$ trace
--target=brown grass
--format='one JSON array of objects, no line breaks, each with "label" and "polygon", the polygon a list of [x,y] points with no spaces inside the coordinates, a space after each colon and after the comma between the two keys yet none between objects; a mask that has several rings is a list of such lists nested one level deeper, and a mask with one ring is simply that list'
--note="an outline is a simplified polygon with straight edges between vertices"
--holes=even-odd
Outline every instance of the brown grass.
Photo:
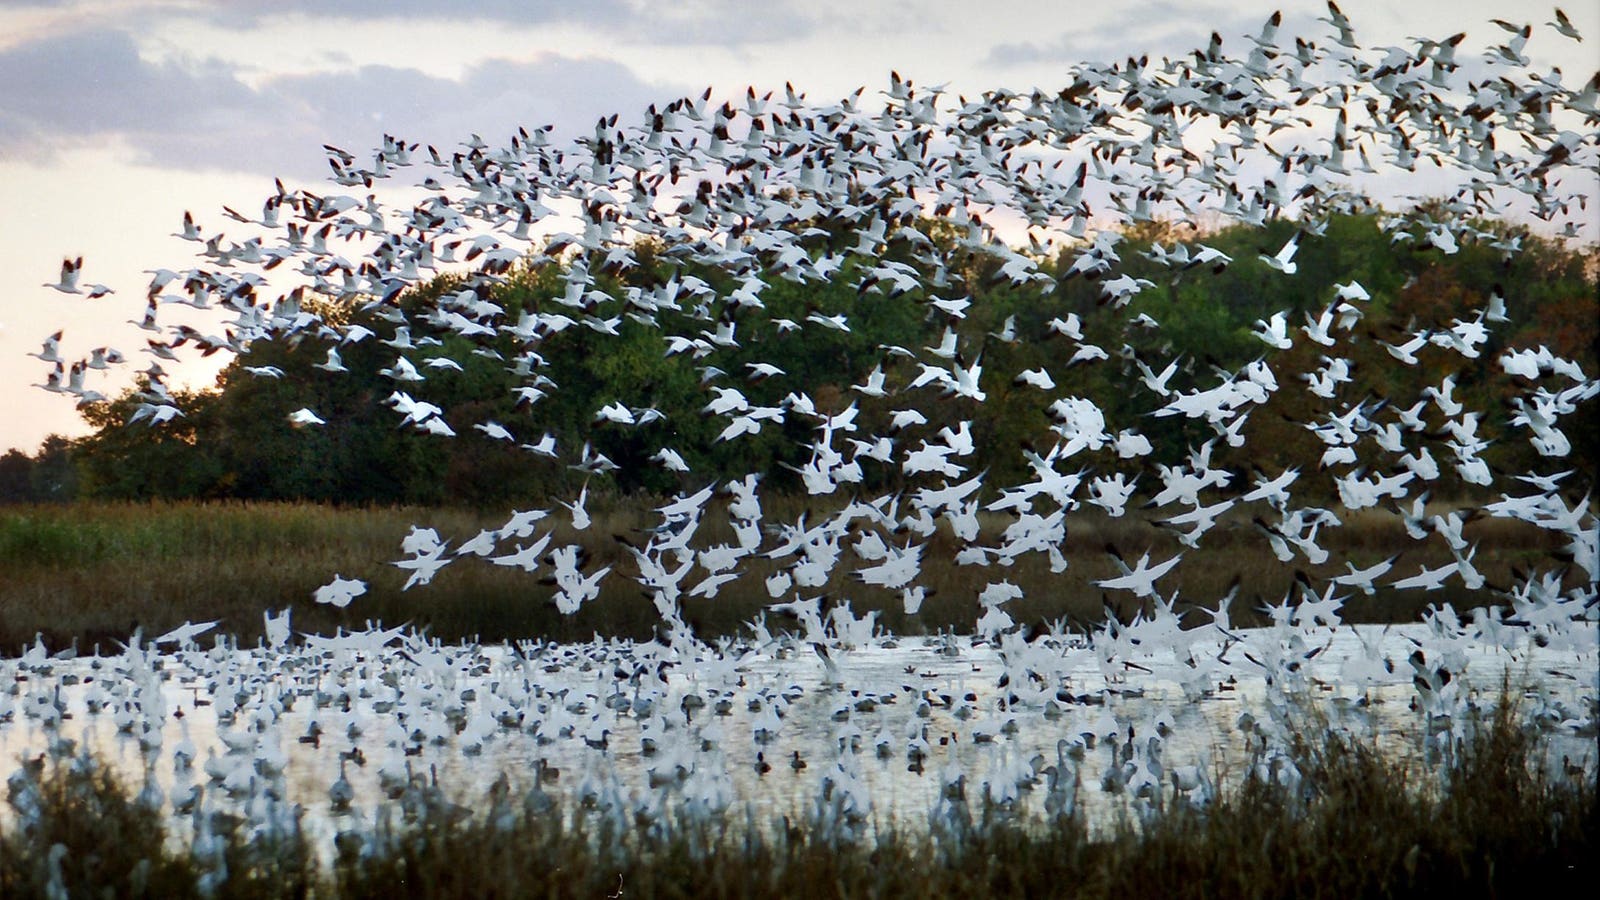
[{"label": "brown grass", "polygon": [[[576,541],[590,553],[589,567],[614,566],[601,597],[571,617],[557,613],[537,576],[467,558],[445,568],[430,585],[401,592],[407,574],[387,563],[401,557],[400,542],[413,522],[436,527],[454,546],[505,521],[504,514],[421,508],[336,508],[304,504],[173,503],[11,507],[0,512],[0,652],[13,653],[40,633],[51,648],[105,646],[142,626],[147,637],[187,621],[221,620],[221,628],[249,645],[262,633],[262,610],[292,608],[296,629],[314,632],[363,627],[367,620],[415,624],[444,639],[585,639],[596,633],[648,638],[657,620],[656,611],[628,575],[635,570],[630,552],[614,536],[642,542],[641,530],[656,523],[654,498],[596,497],[589,503],[595,522],[583,533],[558,525],[552,546]],[[1113,520],[1096,509],[1069,517],[1065,573],[1055,574],[1037,553],[1009,567],[953,565],[959,546],[946,525],[928,540],[920,582],[934,591],[916,617],[905,616],[898,593],[860,584],[849,575],[860,564],[848,550],[821,593],[849,600],[857,611],[879,609],[881,623],[898,634],[970,628],[980,612],[975,597],[990,581],[1010,580],[1026,594],[1007,608],[1019,622],[1097,622],[1108,606],[1125,619],[1140,607],[1126,592],[1110,597],[1091,582],[1118,574],[1104,547],[1114,543],[1130,561],[1147,551],[1157,561],[1184,550],[1184,561],[1158,585],[1167,594],[1178,590],[1181,609],[1210,606],[1240,579],[1234,622],[1247,625],[1263,603],[1280,601],[1294,586],[1295,564],[1280,563],[1246,519],[1225,522],[1203,537],[1202,549],[1186,551],[1170,533],[1133,514]],[[1362,566],[1403,550],[1391,579],[1452,559],[1441,538],[1412,542],[1392,513],[1371,510],[1347,515],[1345,527],[1322,532],[1331,560],[1318,568],[1298,563],[1314,579],[1340,573],[1347,558]],[[1546,565],[1562,541],[1515,519],[1478,519],[1467,525],[1467,538],[1479,543],[1476,564],[1494,586],[1511,583],[1514,567]],[[745,575],[714,598],[685,598],[684,617],[705,637],[735,632],[769,603],[763,580],[781,564],[763,558],[746,561]],[[1456,583],[1432,593],[1380,590],[1371,598],[1353,592],[1343,611],[1350,621],[1407,621],[1430,603],[1450,602],[1463,609],[1494,600],[1489,591],[1469,592]],[[336,573],[369,581],[370,591],[343,610],[313,603],[312,592]],[[831,510],[796,498],[768,498],[767,523],[794,521],[809,508],[812,523]],[[732,531],[715,511],[697,535],[697,546],[733,541]],[[1005,517],[988,515],[985,527],[997,534]],[[705,574],[698,569],[686,580],[685,589]]]}]

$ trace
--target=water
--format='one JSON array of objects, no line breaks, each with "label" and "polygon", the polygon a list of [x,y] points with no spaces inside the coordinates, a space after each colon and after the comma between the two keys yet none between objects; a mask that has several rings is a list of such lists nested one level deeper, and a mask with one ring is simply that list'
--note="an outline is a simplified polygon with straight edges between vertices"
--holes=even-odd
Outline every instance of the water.
[{"label": "water", "polygon": [[[1037,821],[1066,803],[1103,822],[1141,787],[1167,797],[1196,766],[1210,783],[1270,762],[1290,721],[1313,728],[1311,716],[1404,754],[1426,754],[1429,734],[1450,734],[1473,706],[1492,706],[1505,682],[1526,693],[1523,710],[1545,727],[1548,756],[1593,763],[1597,657],[1594,624],[1577,622],[1557,641],[1450,641],[1424,625],[1261,630],[1153,643],[1108,647],[1105,633],[1090,641],[995,645],[954,638],[875,640],[824,659],[806,644],[776,643],[757,650],[681,660],[659,647],[604,644],[531,649],[406,646],[363,652],[198,650],[45,663],[0,662],[0,677],[15,690],[0,701],[0,756],[8,760],[86,748],[140,784],[152,778],[169,808],[193,784],[224,807],[263,793],[305,808],[308,829],[322,836],[371,823],[393,778],[424,774],[468,807],[478,804],[501,774],[519,795],[539,782],[554,799],[618,802],[653,815],[688,802],[768,820],[805,815],[826,795],[836,810],[867,826],[925,827],[958,783],[970,805],[989,803],[1005,815]],[[1415,676],[1436,665],[1451,672],[1434,716],[1427,715]],[[334,811],[327,792],[342,770],[355,792],[349,811]],[[173,758],[192,747],[193,767],[184,769]],[[1410,660],[1424,648],[1421,670]]]}]

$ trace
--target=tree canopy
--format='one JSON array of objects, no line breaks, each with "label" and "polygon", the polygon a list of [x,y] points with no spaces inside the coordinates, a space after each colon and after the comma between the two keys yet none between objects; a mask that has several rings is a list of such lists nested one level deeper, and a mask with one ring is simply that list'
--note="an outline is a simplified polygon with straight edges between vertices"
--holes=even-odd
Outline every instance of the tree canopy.
[{"label": "tree canopy", "polygon": [[[18,453],[6,459],[0,489],[8,500],[42,500],[74,493],[100,498],[217,498],[512,506],[570,492],[590,476],[525,449],[547,435],[569,450],[586,439],[618,466],[599,482],[621,492],[672,493],[686,482],[651,458],[664,446],[677,451],[699,482],[765,470],[769,489],[803,490],[797,472],[809,456],[810,424],[793,421],[735,440],[717,440],[724,422],[703,413],[707,380],[737,388],[753,407],[776,407],[793,392],[832,407],[855,400],[863,434],[896,434],[905,446],[933,435],[944,421],[938,392],[906,392],[919,367],[893,348],[932,348],[950,328],[982,364],[984,401],[971,410],[978,453],[971,465],[1008,484],[1026,472],[1024,448],[1048,446],[1056,438],[1035,386],[1014,382],[1011,372],[1046,371],[1060,396],[1093,398],[1115,429],[1134,429],[1151,441],[1156,462],[1172,463],[1209,435],[1205,423],[1181,417],[1149,418],[1139,371],[1178,363],[1167,385],[1177,391],[1203,388],[1271,351],[1252,329],[1280,310],[1294,329],[1325,315],[1334,298],[1300,286],[1357,281],[1371,297],[1338,396],[1353,401],[1412,395],[1460,369],[1460,360],[1430,346],[1415,367],[1390,365],[1385,343],[1417,329],[1447,329],[1462,311],[1487,305],[1486,290],[1499,291],[1515,330],[1494,332],[1474,364],[1454,375],[1457,395],[1472,407],[1497,411],[1483,425],[1489,462],[1509,470],[1527,466],[1536,452],[1512,430],[1502,346],[1541,346],[1593,368],[1596,342],[1594,255],[1498,222],[1483,226],[1521,249],[1508,255],[1485,240],[1447,256],[1426,245],[1394,241],[1375,215],[1335,216],[1299,249],[1300,278],[1277,278],[1260,256],[1296,233],[1296,223],[1279,220],[1263,230],[1236,224],[1203,233],[1157,221],[1123,232],[1121,277],[1148,282],[1120,309],[1099,279],[1069,275],[1070,256],[1044,261],[1052,288],[1000,278],[994,256],[972,257],[970,305],[952,315],[914,259],[891,260],[917,275],[910,284],[856,290],[845,276],[823,285],[764,272],[761,308],[735,309],[723,318],[737,340],[719,340],[688,313],[662,312],[665,322],[646,325],[621,313],[626,295],[671,274],[729,292],[728,275],[677,260],[658,243],[641,242],[636,267],[597,280],[614,314],[600,328],[577,322],[544,340],[537,351],[560,388],[527,392],[506,361],[523,351],[509,334],[466,347],[464,338],[424,315],[459,282],[444,274],[405,293],[389,308],[354,304],[318,310],[374,332],[364,341],[259,339],[223,369],[214,389],[181,396],[184,417],[155,429],[136,422],[139,390],[82,409],[94,433],[70,444],[74,478],[60,476],[65,441],[53,441],[32,466]],[[1220,447],[1219,460],[1234,467],[1281,468],[1322,451],[1307,427],[1311,398],[1303,390],[1278,392],[1243,425],[1250,453]],[[481,301],[499,305],[513,321],[521,310],[547,309],[568,283],[563,262],[518,266]],[[404,427],[385,402],[397,389],[438,408],[457,436],[452,441]],[[1310,380],[1327,359],[1313,342],[1301,341],[1272,360],[1278,380]],[[1571,421],[1572,466],[1593,469],[1598,429],[1592,402]],[[649,424],[597,428],[591,411],[608,402],[660,414]],[[1204,247],[1232,259],[1225,267],[1174,268],[1162,257]],[[805,340],[786,339],[789,323],[848,312],[849,331],[811,328]],[[406,333],[417,348],[403,352],[424,380],[400,383],[385,373]],[[862,472],[866,488],[893,489],[897,474],[869,463]],[[319,411],[326,426],[286,429],[284,419],[302,407]],[[1086,454],[1084,464],[1114,472],[1121,465],[1113,449]],[[920,409],[929,422],[890,429],[893,410]],[[877,370],[894,402],[860,390]],[[1051,328],[1071,315],[1081,321],[1082,341]],[[1081,346],[1099,347],[1109,358],[1071,361]],[[474,424],[499,422],[516,440],[496,438]],[[318,371],[332,348],[348,372]],[[930,221],[925,231],[949,242],[952,225]],[[759,363],[781,370],[783,378],[762,379]],[[1440,491],[1463,487],[1446,471]],[[1163,326],[1141,328],[1141,313]]]}]

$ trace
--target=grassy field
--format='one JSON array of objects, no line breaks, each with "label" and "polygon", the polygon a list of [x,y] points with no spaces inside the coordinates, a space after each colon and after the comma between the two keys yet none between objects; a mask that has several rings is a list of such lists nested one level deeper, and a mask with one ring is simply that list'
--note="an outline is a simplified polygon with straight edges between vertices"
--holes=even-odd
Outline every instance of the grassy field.
[{"label": "grassy field", "polygon": [[[326,632],[363,626],[367,620],[415,624],[444,639],[586,639],[597,633],[648,638],[657,613],[629,576],[634,570],[630,552],[615,536],[643,543],[641,530],[656,523],[655,499],[595,497],[589,504],[595,522],[582,533],[558,526],[552,546],[578,542],[590,553],[589,567],[616,566],[601,597],[572,617],[557,613],[537,576],[466,557],[442,571],[431,585],[400,591],[407,574],[387,563],[402,557],[400,542],[413,522],[434,527],[454,546],[505,521],[505,514],[422,508],[339,508],[302,504],[174,503],[2,507],[0,519],[0,653],[13,654],[40,633],[53,650],[77,641],[81,650],[126,637],[138,625],[148,637],[186,621],[221,620],[220,628],[252,644],[262,632],[262,610],[292,608],[297,630]],[[1184,549],[1170,533],[1131,514],[1114,520],[1096,512],[1073,513],[1064,550],[1070,566],[1057,575],[1037,553],[1011,567],[954,565],[958,543],[943,524],[924,552],[922,583],[934,590],[917,617],[905,617],[897,594],[861,584],[848,576],[859,565],[848,551],[823,592],[881,612],[879,621],[899,634],[970,628],[980,612],[975,597],[989,581],[1010,580],[1026,593],[1007,608],[1017,621],[1095,621],[1110,603],[1118,616],[1131,616],[1138,606],[1127,593],[1108,598],[1090,582],[1117,574],[1104,546],[1112,542],[1131,560],[1148,550],[1157,561]],[[1180,591],[1180,608],[1211,605],[1239,577],[1241,590],[1233,621],[1246,624],[1262,602],[1278,602],[1293,586],[1294,564],[1279,563],[1249,521],[1231,521],[1213,530],[1158,587]],[[1442,539],[1413,542],[1390,511],[1349,514],[1344,527],[1322,531],[1331,560],[1318,568],[1300,563],[1312,576],[1341,573],[1345,558],[1364,566],[1404,549],[1391,579],[1452,559]],[[1513,520],[1479,519],[1468,524],[1467,538],[1480,542],[1475,563],[1492,584],[1508,583],[1514,566],[1547,565],[1560,540]],[[762,583],[778,563],[759,559],[716,597],[686,599],[684,617],[705,636],[734,632],[769,602]],[[1469,592],[1455,580],[1440,592],[1353,594],[1343,610],[1351,621],[1410,621],[1426,604],[1449,601],[1464,609],[1493,599],[1487,591]],[[312,602],[312,592],[337,574],[370,582],[370,592],[342,610]],[[799,499],[767,499],[768,522],[794,521],[804,508]],[[718,513],[696,535],[700,547],[734,539]],[[817,506],[808,522],[827,511]]]},{"label": "grassy field", "polygon": [[977,805],[953,808],[933,832],[842,840],[813,823],[786,821],[769,830],[746,824],[682,824],[665,831],[603,809],[549,809],[508,792],[493,792],[468,811],[420,777],[399,802],[411,822],[345,838],[326,864],[293,818],[278,832],[222,814],[208,820],[215,839],[196,851],[187,819],[176,825],[139,804],[132,790],[91,760],[63,760],[22,769],[10,789],[11,816],[0,817],[0,896],[239,897],[1043,897],[1375,897],[1580,896],[1598,874],[1595,782],[1535,765],[1538,744],[1504,703],[1440,772],[1415,770],[1358,739],[1328,733],[1313,722],[1294,748],[1299,785],[1237,780],[1203,807],[1159,798],[1107,828],[1093,829],[1076,816],[1028,826]]}]

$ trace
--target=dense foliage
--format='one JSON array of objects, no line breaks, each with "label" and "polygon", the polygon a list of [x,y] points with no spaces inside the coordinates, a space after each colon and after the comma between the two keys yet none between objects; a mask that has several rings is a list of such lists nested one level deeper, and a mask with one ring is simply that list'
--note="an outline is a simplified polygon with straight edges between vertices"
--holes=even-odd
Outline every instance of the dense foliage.
[{"label": "dense foliage", "polygon": [[[512,333],[469,339],[422,315],[427,303],[458,286],[445,274],[391,301],[316,311],[372,329],[374,337],[337,347],[347,372],[317,371],[326,349],[259,340],[220,373],[215,390],[180,397],[185,417],[158,427],[129,422],[139,405],[133,391],[82,410],[95,433],[70,445],[56,438],[32,460],[15,451],[0,460],[0,500],[192,498],[288,499],[351,503],[461,503],[494,508],[573,491],[588,476],[520,447],[549,433],[568,453],[586,439],[619,466],[609,477],[616,492],[665,492],[761,470],[770,488],[799,488],[811,427],[798,417],[732,441],[718,441],[722,420],[701,414],[706,379],[741,390],[753,405],[781,406],[794,390],[834,408],[840,398],[856,397],[862,434],[889,434],[892,409],[919,409],[930,422],[897,431],[897,444],[910,448],[953,419],[942,406],[962,403],[979,450],[970,470],[989,470],[1001,484],[1027,470],[1023,447],[1050,447],[1052,422],[1034,387],[1010,381],[1008,373],[1043,368],[1055,381],[1054,396],[1092,398],[1113,428],[1136,428],[1153,443],[1156,462],[1171,462],[1212,436],[1204,421],[1145,417],[1139,366],[1180,362],[1169,386],[1182,390],[1204,387],[1266,354],[1283,389],[1248,418],[1238,451],[1217,442],[1223,465],[1272,469],[1317,458],[1322,447],[1302,423],[1314,408],[1304,378],[1323,364],[1315,344],[1300,340],[1288,351],[1271,350],[1251,332],[1257,321],[1289,309],[1291,328],[1321,314],[1333,299],[1301,286],[1355,280],[1370,294],[1340,397],[1350,402],[1412,395],[1461,368],[1460,356],[1442,347],[1425,347],[1416,366],[1394,366],[1385,345],[1422,328],[1442,328],[1488,303],[1484,285],[1502,292],[1511,326],[1495,331],[1474,366],[1456,375],[1456,396],[1470,407],[1498,411],[1480,430],[1494,442],[1484,457],[1503,470],[1524,470],[1535,456],[1524,434],[1509,427],[1508,377],[1497,362],[1502,346],[1545,347],[1594,371],[1597,333],[1596,256],[1498,223],[1483,226],[1500,240],[1472,242],[1448,257],[1424,242],[1396,241],[1375,216],[1343,216],[1301,242],[1298,277],[1281,277],[1258,254],[1281,245],[1298,227],[1289,220],[1199,233],[1188,226],[1149,222],[1121,237],[1122,275],[1151,282],[1113,315],[1102,283],[1067,273],[1070,255],[1053,261],[1054,288],[1002,278],[992,256],[970,255],[971,306],[951,316],[926,274],[910,291],[878,283],[859,293],[845,276],[821,287],[769,273],[759,306],[728,302],[739,286],[718,272],[699,269],[660,246],[640,246],[633,266],[597,276],[606,296],[587,317],[539,343],[534,367],[560,384],[529,402],[506,364],[525,347]],[[964,347],[981,345],[983,402],[946,398],[933,388],[907,390],[919,367],[893,349],[937,346],[950,327]],[[567,282],[558,262],[514,268],[487,300],[505,309],[508,321],[557,297]],[[707,288],[652,324],[629,317],[625,297],[669,278]],[[385,401],[397,387],[439,408],[458,435],[450,440],[404,427]],[[1600,424],[1592,402],[1567,423],[1574,469],[1593,470]],[[1175,268],[1151,258],[1152,247],[1203,243],[1233,259],[1225,268]],[[418,346],[408,353],[426,380],[401,384],[382,372],[402,326]],[[661,413],[658,421],[630,427],[589,421],[591,411],[613,401]],[[1061,337],[1049,325],[1073,313],[1083,322],[1083,342],[1106,350],[1106,360],[1070,361],[1078,342]],[[689,313],[709,302],[737,340],[722,340]],[[678,451],[693,472],[681,478],[650,459],[663,446]],[[864,488],[892,491],[898,469],[867,465]],[[302,406],[319,411],[328,425],[290,430],[284,420]],[[879,366],[893,399],[876,399],[856,389]],[[849,312],[849,331],[784,324]],[[1110,447],[1080,457],[1099,471],[1124,467]],[[498,440],[471,426],[489,419],[505,426],[518,440]],[[782,369],[786,377],[763,380],[749,364],[759,360]],[[933,222],[926,232],[955,248],[951,227]],[[1434,490],[1449,493],[1463,488],[1448,471]],[[1162,323],[1159,331],[1138,326],[1141,311]],[[428,366],[434,360],[465,360],[461,369]]]}]

